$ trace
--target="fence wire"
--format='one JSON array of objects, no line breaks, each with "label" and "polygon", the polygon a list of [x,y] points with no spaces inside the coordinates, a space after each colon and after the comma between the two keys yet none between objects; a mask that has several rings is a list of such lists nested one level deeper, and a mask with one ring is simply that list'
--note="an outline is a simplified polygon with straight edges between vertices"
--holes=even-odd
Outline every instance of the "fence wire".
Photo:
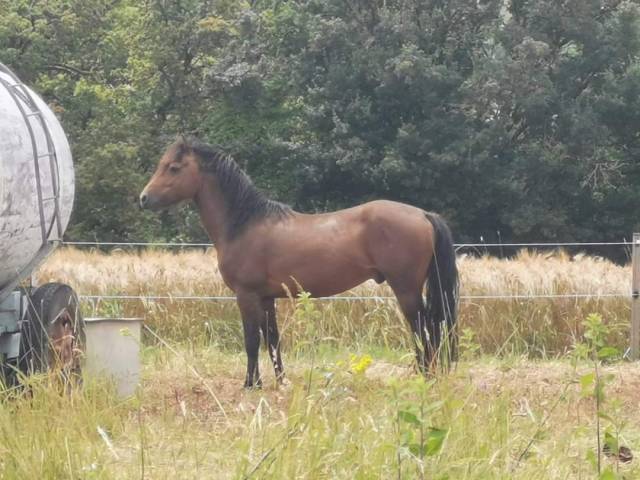
[{"label": "fence wire", "polygon": [[66,241],[60,243],[64,246],[87,247],[91,246],[98,247],[158,247],[181,248],[205,248],[214,247],[213,243],[191,243],[169,242],[105,242],[83,241]]},{"label": "fence wire", "polygon": [[[615,298],[632,298],[631,292],[626,294],[622,293],[603,293],[550,294],[496,295],[462,295],[458,298],[462,301],[479,300],[523,300],[546,299],[592,299]],[[150,302],[167,300],[172,301],[218,302],[233,301],[237,300],[235,296],[204,296],[182,295],[79,295],[81,299],[93,301],[110,300],[116,301],[120,300],[125,301],[145,301]],[[333,296],[331,297],[313,297],[312,300],[323,301],[391,301],[397,298],[393,296]]]}]

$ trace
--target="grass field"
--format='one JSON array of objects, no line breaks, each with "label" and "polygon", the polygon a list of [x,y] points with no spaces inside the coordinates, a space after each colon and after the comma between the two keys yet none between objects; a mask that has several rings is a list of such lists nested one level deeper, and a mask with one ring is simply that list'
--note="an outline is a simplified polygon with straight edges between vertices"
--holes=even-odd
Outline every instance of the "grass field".
[{"label": "grass field", "polygon": [[[631,269],[597,258],[582,256],[572,258],[561,252],[545,255],[524,252],[511,260],[464,257],[459,260],[462,297],[461,308],[460,329],[472,335],[484,354],[523,355],[533,358],[547,358],[565,354],[582,334],[582,321],[591,312],[600,312],[611,328],[609,343],[622,348],[627,342],[630,313],[630,294]],[[217,270],[214,252],[193,251],[174,254],[164,251],[144,251],[140,253],[117,252],[110,254],[68,249],[57,252],[37,274],[38,283],[50,280],[67,282],[83,295],[96,295],[227,296],[232,294],[224,285]],[[343,347],[356,348],[361,345],[405,349],[411,348],[405,322],[394,299],[358,301],[318,301],[320,317],[313,322],[295,322],[291,315],[291,301],[279,301],[280,323],[285,331],[283,342],[285,348],[291,350],[318,339],[309,337],[320,331],[324,341]],[[242,347],[241,325],[234,301],[191,301],[165,300],[153,302],[103,300],[85,304],[85,311],[92,315],[117,315],[140,316],[161,335],[176,341],[234,350]],[[351,291],[346,295],[392,297],[389,287],[371,281]],[[481,299],[476,296],[531,295],[564,295],[576,293],[594,295],[588,298]],[[618,294],[626,297],[612,298],[606,294]]]},{"label": "grass field", "polygon": [[[575,371],[566,361],[533,362],[517,358],[494,360],[485,358],[461,362],[456,371],[429,384],[418,378],[398,352],[373,352],[373,362],[364,373],[354,373],[347,351],[324,349],[315,356],[284,357],[292,386],[277,390],[268,380],[261,391],[242,391],[244,357],[240,354],[222,353],[214,349],[180,350],[180,357],[155,347],[146,349],[144,383],[137,397],[121,402],[103,385],[90,385],[68,397],[62,396],[42,378],[32,379],[34,395],[4,402],[0,417],[0,469],[3,478],[105,478],[114,479],[137,478],[311,478],[365,479],[390,478],[469,479],[537,479],[598,478],[588,457],[596,451],[594,400],[582,397],[578,379],[588,367],[584,366]],[[620,442],[633,448],[640,440],[638,401],[640,390],[640,367],[626,364],[606,368],[615,377],[608,387],[612,400],[609,414],[620,419]],[[439,451],[422,456],[410,447],[420,444],[421,433],[425,441],[441,434],[445,436]],[[636,459],[626,466],[604,457],[603,468],[618,469],[628,479],[640,478]],[[213,392],[225,411],[221,411],[208,389]]]},{"label": "grass field", "polygon": [[[144,380],[136,398],[118,400],[108,385],[88,382],[82,390],[61,396],[49,377],[32,377],[30,393],[6,392],[0,415],[0,478],[162,478],[457,479],[597,479],[597,421],[602,433],[635,451],[640,441],[640,368],[639,364],[573,361],[573,347],[584,340],[584,321],[589,313],[599,312],[604,320],[600,333],[606,345],[625,347],[629,313],[628,299],[601,297],[610,293],[628,294],[631,270],[592,258],[570,258],[562,253],[546,257],[527,253],[509,261],[461,258],[462,295],[543,294],[591,293],[590,299],[489,300],[471,299],[462,302],[462,358],[453,372],[427,382],[415,374],[405,325],[392,301],[311,302],[302,309],[292,301],[282,301],[279,309],[289,386],[276,388],[266,354],[260,356],[265,385],[259,392],[242,390],[245,361],[239,318],[232,302],[102,302],[84,305],[89,314],[144,315],[147,324],[173,348],[169,349],[150,338],[144,339]],[[153,252],[104,254],[63,249],[38,272],[38,281],[55,280],[71,282],[81,294],[228,295],[216,271],[214,254]],[[602,478],[640,478],[638,460],[622,464],[612,456],[602,455]],[[349,294],[388,296],[386,288],[367,284]],[[601,405],[593,394],[596,364]]]}]

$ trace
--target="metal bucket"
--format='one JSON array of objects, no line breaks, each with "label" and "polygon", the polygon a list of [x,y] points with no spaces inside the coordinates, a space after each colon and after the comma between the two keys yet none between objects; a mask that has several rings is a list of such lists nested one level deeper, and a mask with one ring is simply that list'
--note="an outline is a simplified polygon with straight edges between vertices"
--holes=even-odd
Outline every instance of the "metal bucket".
[{"label": "metal bucket", "polygon": [[89,378],[107,378],[115,383],[119,397],[127,397],[133,395],[140,383],[141,362],[140,355],[142,318],[86,318],[85,323],[86,347],[86,362],[82,373]]}]

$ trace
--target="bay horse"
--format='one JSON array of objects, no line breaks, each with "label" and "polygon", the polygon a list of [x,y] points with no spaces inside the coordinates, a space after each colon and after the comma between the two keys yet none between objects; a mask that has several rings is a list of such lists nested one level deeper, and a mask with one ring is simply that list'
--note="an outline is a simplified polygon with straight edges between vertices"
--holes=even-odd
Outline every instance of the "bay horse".
[{"label": "bay horse", "polygon": [[[331,213],[311,214],[300,213],[281,203],[271,200],[257,188],[234,160],[220,149],[190,138],[181,137],[167,148],[139,199],[141,208],[161,210],[185,201],[193,201],[199,212],[202,223],[216,247],[220,273],[226,285],[235,293],[242,320],[247,357],[246,388],[261,385],[258,363],[261,330],[274,367],[276,378],[281,383],[284,373],[280,351],[274,299],[298,294],[301,289],[316,297],[326,297],[346,291],[370,279],[379,283],[388,282],[413,333],[418,368],[427,375],[435,364],[443,336],[450,341],[448,352],[455,355],[455,329],[458,295],[458,274],[451,232],[444,220],[436,214],[401,203],[379,200]],[[422,294],[426,286],[426,303]]]}]

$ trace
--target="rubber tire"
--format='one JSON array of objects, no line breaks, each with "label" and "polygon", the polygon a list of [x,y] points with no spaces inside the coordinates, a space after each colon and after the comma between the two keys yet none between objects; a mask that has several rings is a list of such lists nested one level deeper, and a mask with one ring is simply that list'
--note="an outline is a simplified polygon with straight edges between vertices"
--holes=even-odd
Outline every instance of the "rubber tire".
[{"label": "rubber tire", "polygon": [[[30,295],[27,314],[21,329],[21,341],[19,367],[22,372],[27,375],[40,372],[46,372],[53,369],[59,370],[65,380],[73,379],[78,383],[81,373],[81,359],[83,355],[85,343],[84,321],[79,308],[78,297],[70,286],[60,283],[48,283],[39,287]],[[54,345],[58,345],[68,359],[64,365],[60,365],[60,357]]]}]

